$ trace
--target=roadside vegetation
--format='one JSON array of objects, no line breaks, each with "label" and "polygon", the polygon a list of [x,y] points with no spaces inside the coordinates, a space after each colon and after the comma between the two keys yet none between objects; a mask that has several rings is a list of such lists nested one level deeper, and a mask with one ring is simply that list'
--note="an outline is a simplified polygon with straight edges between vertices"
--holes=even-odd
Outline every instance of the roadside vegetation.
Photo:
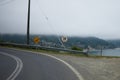
[{"label": "roadside vegetation", "polygon": [[33,48],[26,48],[13,46],[2,46],[0,47],[13,48],[22,50],[26,50],[35,52],[39,52],[49,54],[53,54],[64,55],[68,55],[80,57],[88,57],[84,55],[85,54],[73,53],[62,51],[57,51],[47,50],[41,49],[35,48],[37,49]]},{"label": "roadside vegetation", "polygon": [[74,46],[71,48],[72,50],[83,51],[83,49],[76,46]]},{"label": "roadside vegetation", "polygon": [[[90,54],[86,56],[85,54],[77,53],[73,53],[62,51],[57,51],[47,50],[35,48],[23,47],[13,46],[11,45],[7,46],[9,45],[3,46],[0,45],[0,47],[13,48],[22,50],[26,50],[35,52],[39,52],[48,54],[52,54],[63,55],[67,55],[79,57],[93,58],[120,58],[120,57],[104,56],[102,56],[90,55]],[[76,47],[75,48],[76,50]]]}]

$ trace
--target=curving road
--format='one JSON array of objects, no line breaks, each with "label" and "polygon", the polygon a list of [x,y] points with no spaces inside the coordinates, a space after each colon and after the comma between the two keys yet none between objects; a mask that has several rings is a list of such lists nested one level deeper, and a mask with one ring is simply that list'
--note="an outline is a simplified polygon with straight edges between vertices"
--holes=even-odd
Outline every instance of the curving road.
[{"label": "curving road", "polygon": [[[17,66],[21,67],[18,71],[19,73],[15,78],[15,80],[79,80],[75,73],[67,66],[61,62],[48,56],[43,55],[39,54],[38,56],[38,54],[34,54],[31,52],[27,52],[18,50],[14,50],[6,48],[0,48],[0,53],[9,54],[15,57],[20,59],[21,61],[21,65],[19,61],[17,64],[17,61],[16,61],[12,58],[9,56],[5,56],[7,55],[0,54],[0,80],[3,80],[8,79],[9,76],[13,73]],[[15,74],[13,75],[15,76]],[[9,80],[11,80],[10,78]]]}]

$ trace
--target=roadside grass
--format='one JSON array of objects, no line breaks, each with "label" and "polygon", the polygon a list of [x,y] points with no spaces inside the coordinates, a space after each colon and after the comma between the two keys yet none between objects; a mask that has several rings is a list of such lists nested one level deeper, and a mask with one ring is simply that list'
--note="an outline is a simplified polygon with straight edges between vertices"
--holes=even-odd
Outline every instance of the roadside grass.
[{"label": "roadside grass", "polygon": [[39,52],[47,54],[54,54],[59,55],[63,55],[68,56],[66,55],[78,57],[92,58],[109,58],[107,59],[112,58],[120,58],[119,56],[98,56],[89,54],[87,57],[85,54],[77,53],[73,53],[62,51],[55,51],[49,50],[39,49],[35,48],[37,49],[33,48],[35,49],[31,48],[25,48],[13,46],[1,46],[0,44],[0,47],[11,48],[23,50],[26,50],[35,52]]},{"label": "roadside grass", "polygon": [[37,49],[33,48],[26,48],[13,46],[12,45],[10,46],[1,46],[0,44],[0,47],[11,48],[19,49],[22,50],[26,50],[35,52],[39,52],[48,54],[52,54],[65,55],[78,56],[82,57],[86,57],[86,55],[81,53],[73,53],[62,51],[55,51],[51,50],[39,49],[35,48]]}]

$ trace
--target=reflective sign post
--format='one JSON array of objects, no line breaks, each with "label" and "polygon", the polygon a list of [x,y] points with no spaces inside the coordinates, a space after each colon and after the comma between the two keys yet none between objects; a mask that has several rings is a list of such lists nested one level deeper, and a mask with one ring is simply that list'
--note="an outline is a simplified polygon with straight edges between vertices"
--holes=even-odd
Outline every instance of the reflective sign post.
[{"label": "reflective sign post", "polygon": [[68,41],[68,38],[65,36],[63,36],[61,37],[62,45],[64,48],[65,49],[64,43]]},{"label": "reflective sign post", "polygon": [[37,49],[37,45],[40,41],[40,38],[38,37],[34,37],[34,39],[33,40],[36,45],[36,51]]},{"label": "reflective sign post", "polygon": [[34,43],[37,44],[40,42],[40,41],[39,37],[34,37]]}]

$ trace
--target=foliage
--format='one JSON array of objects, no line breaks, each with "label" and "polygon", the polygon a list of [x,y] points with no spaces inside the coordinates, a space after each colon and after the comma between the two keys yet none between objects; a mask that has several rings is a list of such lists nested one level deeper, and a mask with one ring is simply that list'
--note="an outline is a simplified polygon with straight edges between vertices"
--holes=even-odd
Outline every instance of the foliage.
[{"label": "foliage", "polygon": [[75,46],[71,46],[73,47],[70,49],[74,50],[83,51],[83,49]]},{"label": "foliage", "polygon": [[[70,48],[72,47],[70,46],[75,46],[83,48],[87,48],[89,46],[93,48],[97,48],[96,49],[100,47],[101,46],[103,46],[105,48],[115,48],[116,46],[110,42],[109,42],[105,40],[94,37],[68,37],[68,41],[64,43],[63,43],[65,47]],[[36,36],[40,37],[40,42],[41,44],[46,43],[50,44],[50,46],[55,47],[59,47],[57,48],[61,47],[60,38],[62,36],[50,35],[30,35],[30,43],[33,44],[34,44],[33,42],[33,38]],[[21,35],[15,34],[11,35],[13,34],[1,34],[1,37],[2,41],[16,43],[25,44],[26,42],[26,35]]]},{"label": "foliage", "polygon": [[116,39],[118,40],[108,40],[109,43],[111,43],[117,47],[120,47],[120,39]]}]

